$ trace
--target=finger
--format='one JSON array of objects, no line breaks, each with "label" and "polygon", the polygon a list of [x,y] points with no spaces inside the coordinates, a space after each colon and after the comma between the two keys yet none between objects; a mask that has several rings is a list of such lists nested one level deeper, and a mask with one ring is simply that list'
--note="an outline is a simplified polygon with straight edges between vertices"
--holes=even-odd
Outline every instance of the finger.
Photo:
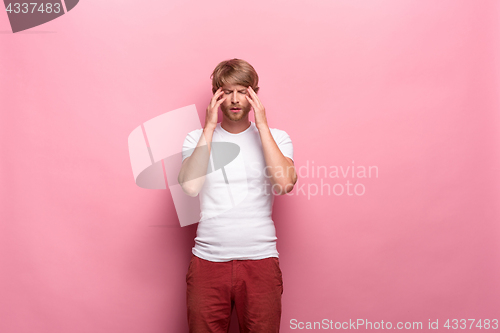
[{"label": "finger", "polygon": [[255,109],[255,103],[249,96],[245,96],[254,109]]},{"label": "finger", "polygon": [[219,94],[220,95],[215,96],[215,102],[219,101],[219,99],[220,101],[223,95]]},{"label": "finger", "polygon": [[214,106],[217,101],[218,103],[220,97],[223,93],[223,91],[218,91],[220,92],[216,92],[212,98],[211,103],[212,106]]},{"label": "finger", "polygon": [[222,91],[222,87],[219,88],[215,91],[214,96],[221,93]]},{"label": "finger", "polygon": [[252,101],[257,101],[258,99],[258,97],[256,96],[254,91],[250,89],[252,88],[250,87],[248,88],[251,88],[246,90],[249,92],[249,96]]},{"label": "finger", "polygon": [[[215,98],[219,96],[224,93],[223,92],[222,90],[218,90],[214,93],[213,98]],[[219,89],[221,89],[220,87]]]},{"label": "finger", "polygon": [[248,89],[251,93],[252,95],[256,95],[255,91],[253,90],[251,86],[249,86]]},{"label": "finger", "polygon": [[252,98],[256,104],[257,103],[260,106],[262,106],[262,104],[259,97],[258,96],[256,92],[252,90],[251,92],[252,96]]},{"label": "finger", "polygon": [[249,96],[246,96],[251,104],[255,107],[257,105],[261,105],[260,101],[256,95],[254,98],[250,98]]},{"label": "finger", "polygon": [[224,96],[224,97],[217,101],[216,105],[215,103],[215,107],[216,107],[218,108],[222,103],[226,98],[227,100],[227,96]]},{"label": "finger", "polygon": [[250,92],[252,99],[253,99],[257,102],[261,102],[260,101],[257,95],[253,89],[252,89],[250,85],[247,90]]}]

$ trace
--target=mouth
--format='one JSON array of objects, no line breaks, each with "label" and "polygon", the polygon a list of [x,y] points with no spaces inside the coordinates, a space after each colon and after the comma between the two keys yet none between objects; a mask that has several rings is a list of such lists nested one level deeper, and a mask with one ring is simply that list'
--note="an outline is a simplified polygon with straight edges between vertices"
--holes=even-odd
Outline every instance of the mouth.
[{"label": "mouth", "polygon": [[239,112],[240,110],[241,112],[241,108],[232,108],[229,110],[235,113]]}]

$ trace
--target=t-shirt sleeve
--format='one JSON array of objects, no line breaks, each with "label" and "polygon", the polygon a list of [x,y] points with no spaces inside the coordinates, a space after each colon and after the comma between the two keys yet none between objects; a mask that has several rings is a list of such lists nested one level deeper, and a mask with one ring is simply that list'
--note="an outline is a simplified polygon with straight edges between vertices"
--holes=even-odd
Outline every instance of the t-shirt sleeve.
[{"label": "t-shirt sleeve", "polygon": [[273,137],[280,150],[285,157],[288,157],[293,160],[293,146],[292,141],[290,137],[285,131],[276,129],[273,129],[272,132]]},{"label": "t-shirt sleeve", "polygon": [[198,129],[200,130],[195,130],[188,133],[184,141],[182,148],[182,161],[183,161],[193,153],[197,145],[203,131],[202,129]]}]

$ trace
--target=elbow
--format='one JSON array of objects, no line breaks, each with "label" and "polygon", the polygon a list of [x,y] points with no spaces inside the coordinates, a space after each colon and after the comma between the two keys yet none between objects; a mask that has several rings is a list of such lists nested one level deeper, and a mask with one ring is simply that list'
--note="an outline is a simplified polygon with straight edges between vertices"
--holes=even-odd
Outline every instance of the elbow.
[{"label": "elbow", "polygon": [[286,194],[292,191],[294,187],[294,183],[290,183],[284,187],[284,191],[283,191],[282,195],[285,194]]},{"label": "elbow", "polygon": [[280,186],[280,191],[278,192],[275,191],[274,193],[277,195],[284,195],[292,191],[293,189],[293,184],[289,183],[291,184],[283,185],[285,186]]},{"label": "elbow", "polygon": [[196,192],[187,192],[186,194],[190,196],[190,197],[194,197],[198,196],[198,193]]},{"label": "elbow", "polygon": [[182,189],[184,193],[188,195],[188,196],[195,197],[199,194],[199,190],[197,190],[191,186],[188,186],[187,182],[183,182],[181,179],[180,175],[179,174],[178,181],[178,182]]},{"label": "elbow", "polygon": [[278,187],[280,191],[278,192],[274,192],[278,195],[283,195],[288,193],[292,191],[297,180],[296,178],[289,182],[278,184],[279,185]]},{"label": "elbow", "polygon": [[284,195],[292,191],[293,190],[293,186],[288,186],[290,187],[285,187],[283,191],[280,191],[282,192],[278,194],[280,195]]},{"label": "elbow", "polygon": [[273,192],[277,195],[283,195],[288,193],[292,191],[297,181],[297,175],[294,171],[293,174],[288,177],[279,179],[274,179]]},{"label": "elbow", "polygon": [[199,193],[200,192],[185,185],[181,184],[181,187],[184,193],[191,197],[196,197]]},{"label": "elbow", "polygon": [[297,181],[297,176],[295,172],[292,178],[283,188],[284,189],[282,194],[286,194],[292,191]]}]

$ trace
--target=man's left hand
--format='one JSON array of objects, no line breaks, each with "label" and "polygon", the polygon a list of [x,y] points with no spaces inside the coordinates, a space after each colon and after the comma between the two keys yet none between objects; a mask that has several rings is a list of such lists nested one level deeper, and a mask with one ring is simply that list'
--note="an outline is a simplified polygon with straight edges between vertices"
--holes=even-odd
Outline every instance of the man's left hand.
[{"label": "man's left hand", "polygon": [[267,119],[265,113],[265,109],[257,95],[250,85],[247,90],[249,94],[250,95],[245,95],[245,96],[249,102],[251,104],[254,111],[255,121],[256,127],[259,129],[263,128],[268,127],[267,123]]}]

